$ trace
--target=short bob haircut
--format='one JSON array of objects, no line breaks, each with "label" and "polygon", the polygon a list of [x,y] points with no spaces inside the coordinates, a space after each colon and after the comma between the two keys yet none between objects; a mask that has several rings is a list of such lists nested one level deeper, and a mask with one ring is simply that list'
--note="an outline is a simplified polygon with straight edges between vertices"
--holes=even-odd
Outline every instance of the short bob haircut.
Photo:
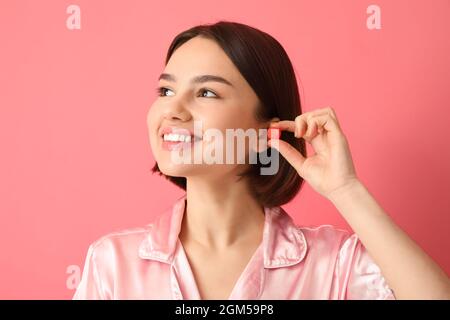
[{"label": "short bob haircut", "polygon": [[[244,24],[222,20],[214,24],[205,24],[196,26],[180,33],[174,38],[168,50],[165,63],[166,65],[176,49],[189,40],[198,36],[216,41],[235,65],[254,91],[259,99],[259,106],[255,118],[262,121],[268,121],[276,116],[281,120],[293,120],[302,113],[299,93],[294,70],[291,61],[281,44],[269,34]],[[277,173],[273,175],[260,175],[261,163],[251,164],[248,170],[240,174],[240,179],[247,176],[251,193],[260,204],[266,207],[273,207],[285,204],[292,200],[299,191],[303,183],[302,178],[283,156],[279,155],[279,168]],[[305,143],[303,139],[298,139],[290,132],[282,131],[281,139],[289,143],[304,156],[306,156]],[[156,162],[151,172],[157,172],[186,191],[186,177],[165,176],[160,170]],[[270,148],[269,152],[277,152],[276,149]]]}]

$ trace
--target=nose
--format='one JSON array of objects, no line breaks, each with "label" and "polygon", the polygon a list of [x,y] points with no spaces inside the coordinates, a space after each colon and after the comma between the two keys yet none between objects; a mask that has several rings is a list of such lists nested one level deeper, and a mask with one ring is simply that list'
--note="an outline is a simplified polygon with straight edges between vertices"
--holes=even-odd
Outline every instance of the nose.
[{"label": "nose", "polygon": [[166,106],[164,110],[164,118],[168,120],[173,120],[188,121],[191,117],[191,115],[189,111],[185,108],[181,102],[175,102],[175,101]]}]

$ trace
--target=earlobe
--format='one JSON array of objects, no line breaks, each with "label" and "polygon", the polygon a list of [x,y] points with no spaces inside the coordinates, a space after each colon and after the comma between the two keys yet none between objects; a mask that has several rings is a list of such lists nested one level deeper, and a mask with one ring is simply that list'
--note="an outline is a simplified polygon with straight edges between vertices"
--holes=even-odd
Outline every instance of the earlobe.
[{"label": "earlobe", "polygon": [[257,140],[255,144],[251,146],[251,150],[257,153],[263,152],[263,151],[267,150],[268,146],[267,144],[268,138],[268,129],[264,129],[266,128],[262,129],[259,129],[258,131],[258,135]]},{"label": "earlobe", "polygon": [[281,120],[277,117],[273,118],[272,117],[271,122],[278,122]]}]

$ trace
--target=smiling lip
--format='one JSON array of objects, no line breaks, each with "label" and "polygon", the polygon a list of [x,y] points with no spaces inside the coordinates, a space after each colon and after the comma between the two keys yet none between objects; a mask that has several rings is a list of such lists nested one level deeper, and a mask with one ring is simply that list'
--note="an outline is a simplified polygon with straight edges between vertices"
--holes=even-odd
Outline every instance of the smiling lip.
[{"label": "smiling lip", "polygon": [[176,127],[172,126],[168,126],[166,127],[162,127],[159,132],[159,134],[162,138],[164,134],[175,133],[180,134],[191,135],[192,138],[194,135],[193,131],[185,128]]},{"label": "smiling lip", "polygon": [[[192,146],[197,142],[203,139],[200,138],[202,137],[195,136],[192,130],[184,128],[176,127],[172,126],[168,126],[166,127],[162,127],[159,131],[159,137],[161,138],[162,144],[163,149],[171,151],[172,150],[186,147],[187,146]],[[189,135],[191,136],[191,141],[189,142],[175,141],[165,141],[164,138],[164,134],[171,134],[169,133],[174,133],[178,134]]]}]

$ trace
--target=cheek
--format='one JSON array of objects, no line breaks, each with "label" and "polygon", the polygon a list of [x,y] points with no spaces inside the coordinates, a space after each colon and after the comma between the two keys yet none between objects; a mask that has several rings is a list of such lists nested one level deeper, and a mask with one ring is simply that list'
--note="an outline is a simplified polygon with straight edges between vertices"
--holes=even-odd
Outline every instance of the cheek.
[{"label": "cheek", "polygon": [[146,120],[149,139],[152,149],[154,150],[155,145],[157,141],[158,119],[158,113],[157,106],[152,105],[147,113]]},{"label": "cheek", "polygon": [[155,122],[156,112],[157,106],[154,104],[152,104],[149,109],[147,113],[146,119],[147,123],[147,126],[151,126],[149,125]]},{"label": "cheek", "polygon": [[[203,125],[203,129],[206,130],[211,128],[218,129],[222,134],[223,148],[222,153],[225,157],[228,151],[227,144],[231,143],[234,147],[233,150],[235,162],[236,163],[237,155],[239,154],[247,156],[249,150],[253,150],[257,148],[254,144],[258,144],[258,123],[252,114],[248,112],[225,112],[223,113],[218,113],[213,117],[206,119]],[[245,140],[245,151],[239,150],[238,140],[242,139],[240,135],[239,137],[232,136],[233,141],[229,141],[230,138],[227,135],[226,129],[242,129],[246,134],[248,129],[255,129],[254,137],[251,141],[246,135]],[[202,145],[213,145],[214,141],[204,141]],[[249,134],[253,136],[253,132]],[[235,132],[230,134],[237,134]]]},{"label": "cheek", "polygon": [[202,117],[205,123],[205,127],[216,128],[225,133],[225,129],[230,128],[246,128],[250,122],[251,118],[245,107],[241,107],[234,105],[228,105],[224,107],[216,108],[214,111],[207,114],[203,114]]},{"label": "cheek", "polygon": [[250,128],[255,128],[257,124],[255,119],[253,115],[246,111],[241,109],[237,112],[233,112],[222,116],[218,122],[219,129],[223,130],[224,133],[226,128],[235,129],[241,129],[246,130]]},{"label": "cheek", "polygon": [[[241,129],[245,131],[251,128],[255,128],[256,132],[255,135],[255,139],[258,140],[258,133],[257,129],[258,125],[252,110],[247,106],[228,105],[227,108],[219,108],[215,110],[216,112],[207,115],[202,113],[203,125],[203,129],[204,131],[211,128],[217,129],[222,133],[223,149],[224,155],[227,149],[226,144],[231,142],[228,141],[226,129]],[[238,151],[237,138],[233,138],[234,149],[235,155]],[[246,138],[245,152],[247,153],[249,149],[249,139]],[[204,146],[212,142],[204,141]]]}]

